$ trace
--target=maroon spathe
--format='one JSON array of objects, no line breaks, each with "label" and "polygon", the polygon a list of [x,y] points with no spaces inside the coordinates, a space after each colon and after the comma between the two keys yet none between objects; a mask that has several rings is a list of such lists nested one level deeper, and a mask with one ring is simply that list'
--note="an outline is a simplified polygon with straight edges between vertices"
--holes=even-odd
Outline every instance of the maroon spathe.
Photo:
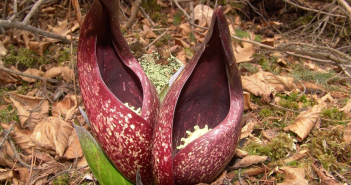
[{"label": "maroon spathe", "polygon": [[[243,97],[241,80],[238,68],[233,53],[228,25],[221,6],[214,10],[212,22],[204,41],[198,51],[190,62],[189,62],[170,89],[162,103],[154,130],[152,154],[152,163],[155,183],[163,185],[178,184],[184,185],[205,182],[209,183],[217,177],[232,158],[236,149],[241,130],[241,120],[243,113]],[[195,124],[203,128],[207,124],[212,130],[192,142],[183,149],[179,150],[176,147],[182,144],[181,139],[187,137],[186,130],[193,132]]]},{"label": "maroon spathe", "polygon": [[[117,12],[118,12],[119,0],[95,0],[85,18],[81,31],[78,48],[78,63],[79,81],[83,99],[92,128],[93,133],[98,142],[108,157],[119,171],[130,181],[135,182],[136,172],[139,167],[141,178],[145,184],[151,184],[152,180],[151,166],[150,162],[151,158],[150,150],[152,142],[152,137],[153,125],[158,112],[159,104],[158,96],[154,87],[145,74],[140,65],[131,52],[125,39],[120,29]],[[140,116],[123,104],[125,103],[136,108],[141,108],[141,114]]]}]

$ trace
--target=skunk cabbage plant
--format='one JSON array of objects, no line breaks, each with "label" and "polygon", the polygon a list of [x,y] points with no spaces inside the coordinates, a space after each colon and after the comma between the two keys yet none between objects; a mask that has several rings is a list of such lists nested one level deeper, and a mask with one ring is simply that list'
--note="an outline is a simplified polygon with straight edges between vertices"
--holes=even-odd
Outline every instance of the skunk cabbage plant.
[{"label": "skunk cabbage plant", "polygon": [[145,182],[152,182],[151,163],[151,150],[153,126],[159,109],[159,102],[156,90],[143,71],[140,65],[131,52],[125,39],[121,31],[118,20],[119,0],[95,0],[85,18],[81,31],[78,48],[78,69],[80,86],[84,103],[91,125],[94,136],[105,153],[117,169],[130,181],[134,182],[138,167],[140,170],[141,179]]},{"label": "skunk cabbage plant", "polygon": [[[156,124],[154,128],[152,155],[152,163],[154,178],[156,184],[168,185],[173,184],[196,184],[200,182],[211,182],[217,177],[232,158],[236,149],[241,131],[241,120],[243,112],[243,97],[241,80],[240,76],[231,45],[230,35],[227,22],[221,6],[214,10],[211,25],[203,42],[198,51],[184,69],[170,88],[166,96],[161,105]],[[200,136],[194,138],[194,134]]]},{"label": "skunk cabbage plant", "polygon": [[138,62],[133,56],[121,31],[118,20],[119,0],[95,0],[85,18],[81,31],[78,48],[78,64],[79,80],[83,99],[90,122],[93,134],[103,151],[119,172],[130,181],[134,182],[139,168],[141,180],[144,184],[160,184],[165,185],[178,184],[182,185],[213,181],[221,172],[233,156],[237,145],[241,129],[241,120],[243,112],[243,96],[240,76],[231,45],[230,35],[226,19],[221,7],[215,8],[211,24],[204,41],[195,55],[179,75],[167,93],[160,108],[158,98],[155,88],[146,76]]}]

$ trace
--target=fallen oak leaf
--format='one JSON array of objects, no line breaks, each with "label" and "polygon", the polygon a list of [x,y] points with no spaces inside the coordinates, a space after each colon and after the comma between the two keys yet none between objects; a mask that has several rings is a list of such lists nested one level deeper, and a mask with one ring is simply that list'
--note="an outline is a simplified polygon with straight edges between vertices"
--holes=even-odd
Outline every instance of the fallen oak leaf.
[{"label": "fallen oak leaf", "polygon": [[22,127],[27,127],[31,130],[34,129],[35,125],[42,121],[48,115],[49,111],[49,104],[48,100],[40,97],[36,97],[24,95],[15,94],[11,93],[10,95],[10,99],[14,106],[16,107],[18,116]]},{"label": "fallen oak leaf", "polygon": [[263,98],[264,102],[269,103],[271,100],[272,91],[270,86],[265,83],[264,84],[260,78],[259,78],[258,74],[253,74],[255,75],[247,76],[243,76],[241,77],[243,86],[243,89],[255,95],[256,96],[260,96]]},{"label": "fallen oak leaf", "polygon": [[[254,58],[252,56],[255,52],[254,47],[253,49],[253,44],[246,42],[242,42],[242,48],[240,44],[234,43],[233,44],[234,55],[237,60],[237,63],[246,62],[250,61]],[[248,38],[244,38],[244,40],[249,40]]]},{"label": "fallen oak leaf", "polygon": [[285,178],[283,182],[281,183],[277,183],[277,185],[308,185],[308,181],[305,178],[305,173],[304,169],[298,168],[285,167],[281,167],[280,170],[282,170],[285,174]]},{"label": "fallen oak leaf", "polygon": [[45,72],[44,75],[45,78],[52,78],[60,76],[64,80],[67,82],[69,82],[73,80],[74,76],[74,71],[67,66],[63,67],[54,67]]},{"label": "fallen oak leaf", "polygon": [[262,163],[266,161],[268,158],[268,156],[248,155],[250,156],[247,156],[242,159],[237,163],[233,166],[229,168],[231,169],[235,169],[244,168],[250,166],[254,164]]},{"label": "fallen oak leaf", "polygon": [[67,159],[72,159],[79,158],[83,156],[83,152],[77,135],[76,132],[72,132],[70,136],[69,135],[68,143],[68,147],[64,155],[62,156],[65,157]]},{"label": "fallen oak leaf", "polygon": [[320,115],[319,117],[322,108],[318,105],[314,105],[312,108],[306,111],[301,112],[296,118],[294,124],[288,126],[288,129],[293,132],[298,136],[297,140],[300,142],[304,140],[310,132],[314,126],[316,122],[320,120]]},{"label": "fallen oak leaf", "polygon": [[30,142],[29,145],[31,146],[35,146],[40,149],[38,150],[43,150],[49,153],[59,155],[57,156],[62,157],[65,151],[68,146],[68,140],[73,128],[71,124],[61,119],[63,118],[48,117],[38,124],[35,128],[31,136]]},{"label": "fallen oak leaf", "polygon": [[[36,76],[41,77],[44,73],[43,71],[36,69],[32,68],[28,68],[27,70],[22,73]],[[20,76],[21,79],[27,82],[31,82],[29,83],[37,81],[37,79],[35,79],[23,76]]]},{"label": "fallen oak leaf", "polygon": [[293,77],[288,77],[276,75],[272,74],[274,73],[264,72],[259,72],[261,73],[264,80],[267,83],[271,86],[274,87],[277,92],[291,91],[297,88]]},{"label": "fallen oak leaf", "polygon": [[[28,145],[32,131],[23,129],[21,129],[16,125],[15,125],[13,130],[11,130],[10,135],[12,140],[23,150],[28,154],[32,154],[32,147]],[[11,126],[6,123],[2,123],[0,124],[3,129],[9,130]]]},{"label": "fallen oak leaf", "polygon": [[339,184],[333,176],[326,170],[325,169],[322,165],[317,166],[317,164],[313,164],[313,162],[311,165],[313,168],[317,173],[317,174],[321,181],[322,182],[321,185],[339,185]]}]

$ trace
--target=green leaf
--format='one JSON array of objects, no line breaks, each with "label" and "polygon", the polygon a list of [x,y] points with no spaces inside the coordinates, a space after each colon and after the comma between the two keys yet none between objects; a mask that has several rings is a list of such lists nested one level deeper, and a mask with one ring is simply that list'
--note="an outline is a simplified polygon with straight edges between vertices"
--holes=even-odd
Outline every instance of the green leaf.
[{"label": "green leaf", "polygon": [[94,175],[98,180],[101,185],[108,185],[112,184],[125,185],[132,185],[132,183],[130,182],[121,175],[105,155],[104,153],[94,138],[85,128],[74,125],[75,129],[81,145],[84,155],[88,163],[90,168]]}]

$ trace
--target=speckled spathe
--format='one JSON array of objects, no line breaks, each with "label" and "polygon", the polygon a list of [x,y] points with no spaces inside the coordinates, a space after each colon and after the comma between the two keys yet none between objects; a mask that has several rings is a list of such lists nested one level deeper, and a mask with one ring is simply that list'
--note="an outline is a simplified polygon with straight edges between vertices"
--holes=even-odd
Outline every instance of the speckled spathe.
[{"label": "speckled spathe", "polygon": [[[152,184],[151,164],[150,163],[153,125],[159,108],[159,102],[157,93],[153,85],[146,76],[137,60],[133,56],[123,35],[120,29],[117,12],[115,8],[119,7],[119,0],[95,0],[85,18],[81,31],[78,48],[78,67],[79,81],[83,99],[88,116],[92,126],[93,133],[99,144],[118,170],[130,181],[135,182],[136,172],[139,167],[141,178],[145,184]],[[126,103],[136,108],[141,108],[141,114],[140,116],[123,104]]]},{"label": "speckled spathe", "polygon": [[[193,58],[187,65],[169,90],[161,106],[157,121],[154,129],[152,155],[152,162],[155,184],[165,185],[178,184],[183,185],[204,182],[210,183],[218,176],[231,159],[237,146],[242,124],[241,120],[243,113],[243,96],[241,80],[238,68],[233,53],[228,25],[225,16],[221,7],[217,7],[214,11],[212,22],[204,41]],[[181,138],[186,137],[186,130],[192,131],[196,124],[202,128],[207,124],[212,130],[192,142],[183,149],[179,150],[175,147],[181,144]]]}]

